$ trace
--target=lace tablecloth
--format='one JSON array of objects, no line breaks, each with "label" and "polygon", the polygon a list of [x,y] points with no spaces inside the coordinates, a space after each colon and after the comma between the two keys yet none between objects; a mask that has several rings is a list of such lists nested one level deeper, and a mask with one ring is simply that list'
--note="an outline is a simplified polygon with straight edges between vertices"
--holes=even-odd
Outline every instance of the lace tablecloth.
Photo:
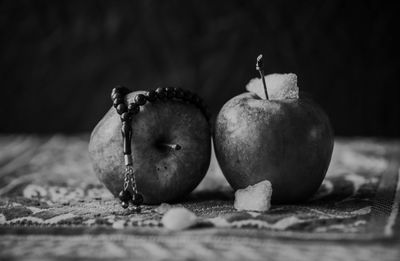
[{"label": "lace tablecloth", "polygon": [[191,195],[177,203],[195,212],[199,218],[198,224],[189,230],[174,232],[164,229],[161,224],[162,212],[160,206],[144,206],[141,214],[128,214],[102,185],[97,180],[90,164],[87,152],[88,135],[43,137],[29,136],[0,136],[0,259],[15,258],[29,260],[62,258],[68,260],[91,258],[105,259],[182,260],[212,259],[229,260],[322,260],[350,259],[359,260],[400,260],[399,223],[398,217],[400,194],[399,172],[400,160],[400,143],[396,141],[381,141],[369,139],[338,139],[335,143],[334,155],[327,176],[317,194],[307,202],[296,205],[274,205],[267,213],[239,212],[233,208],[233,193],[223,177],[214,157],[206,177]]}]

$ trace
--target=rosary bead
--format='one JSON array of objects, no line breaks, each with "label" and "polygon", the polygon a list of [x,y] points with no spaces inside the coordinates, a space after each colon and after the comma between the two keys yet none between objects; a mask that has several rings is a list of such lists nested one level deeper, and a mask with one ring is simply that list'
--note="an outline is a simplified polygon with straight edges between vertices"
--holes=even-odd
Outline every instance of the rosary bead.
[{"label": "rosary bead", "polygon": [[139,94],[135,96],[135,101],[137,105],[141,106],[145,104],[146,104],[146,98],[143,94]]},{"label": "rosary bead", "polygon": [[116,92],[117,93],[113,92],[112,91],[111,97],[112,101],[113,101],[118,98],[123,98],[124,95],[122,93]]},{"label": "rosary bead", "polygon": [[131,114],[127,112],[125,112],[121,114],[121,120],[123,121],[127,121],[131,119]]},{"label": "rosary bead", "polygon": [[154,102],[157,98],[156,92],[153,90],[146,92],[145,97],[149,102]]},{"label": "rosary bead", "polygon": [[120,191],[120,192],[118,196],[121,202],[129,202],[129,201],[132,197],[131,193],[127,190],[124,190]]},{"label": "rosary bead", "polygon": [[144,200],[142,194],[138,193],[134,193],[132,196],[132,203],[137,206],[142,204]]},{"label": "rosary bead", "polygon": [[124,136],[129,138],[129,136],[132,130],[131,126],[128,122],[124,121],[122,124],[121,131]]},{"label": "rosary bead", "polygon": [[113,100],[113,106],[116,107],[120,104],[124,103],[124,99],[122,98],[117,98]]},{"label": "rosary bead", "polygon": [[114,87],[111,92],[111,97],[116,94],[122,94],[119,90],[120,87]]},{"label": "rosary bead", "polygon": [[119,93],[123,95],[123,96],[130,92],[129,89],[123,86],[116,86],[116,87],[112,89],[112,94],[117,93]]},{"label": "rosary bead", "polygon": [[175,92],[173,88],[171,87],[167,87],[163,90],[165,90],[166,96],[168,99],[173,98],[175,96]]},{"label": "rosary bead", "polygon": [[160,87],[158,88],[157,88],[155,92],[156,92],[157,98],[161,99],[165,99],[166,95],[164,89]]},{"label": "rosary bead", "polygon": [[128,109],[129,113],[132,113],[130,114],[134,115],[140,112],[140,107],[135,103],[131,103],[128,105]]},{"label": "rosary bead", "polygon": [[129,203],[127,202],[121,202],[121,206],[125,209],[129,207]]},{"label": "rosary bead", "polygon": [[184,91],[180,88],[175,88],[175,97],[179,99],[185,98],[184,97]]},{"label": "rosary bead", "polygon": [[127,106],[123,103],[119,104],[118,104],[116,108],[118,114],[121,114],[127,111]]}]

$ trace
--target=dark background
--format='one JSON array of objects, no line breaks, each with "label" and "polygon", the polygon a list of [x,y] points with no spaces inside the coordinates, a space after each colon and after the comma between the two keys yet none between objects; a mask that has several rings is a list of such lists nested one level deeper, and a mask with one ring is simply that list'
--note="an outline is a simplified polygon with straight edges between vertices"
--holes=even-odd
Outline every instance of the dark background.
[{"label": "dark background", "polygon": [[384,1],[147,1],[71,1],[1,1],[0,8],[0,69],[1,73],[0,116],[0,133],[70,133],[90,131],[110,106],[109,92],[114,85],[122,84],[134,89],[147,89],[170,85],[184,87],[195,91],[204,98],[215,115],[224,103],[233,96],[243,92],[246,83],[258,74],[255,70],[255,57],[262,52],[265,58],[266,73],[279,72],[292,72],[297,73],[301,90],[309,93],[324,109],[330,117],[337,135],[400,137],[399,44],[395,37],[399,34],[399,7]]}]

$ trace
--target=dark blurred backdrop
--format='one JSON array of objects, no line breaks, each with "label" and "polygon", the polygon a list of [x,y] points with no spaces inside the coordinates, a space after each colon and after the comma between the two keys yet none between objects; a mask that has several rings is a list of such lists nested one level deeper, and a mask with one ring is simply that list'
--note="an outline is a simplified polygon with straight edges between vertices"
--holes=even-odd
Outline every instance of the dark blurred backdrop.
[{"label": "dark blurred backdrop", "polygon": [[188,88],[197,92],[205,99],[214,114],[233,96],[243,92],[245,84],[252,78],[257,76],[255,69],[255,57],[262,52],[265,58],[266,73],[279,72],[295,72],[298,76],[300,89],[307,92],[327,111],[337,135],[352,135],[400,137],[399,42],[395,39],[398,34],[399,6],[385,1],[211,1],[68,1],[1,1],[0,8],[0,68],[1,72],[0,115],[0,133],[50,133],[59,132],[70,133],[90,131],[110,106],[109,92],[114,85],[122,84],[134,89],[146,89],[170,85]]}]

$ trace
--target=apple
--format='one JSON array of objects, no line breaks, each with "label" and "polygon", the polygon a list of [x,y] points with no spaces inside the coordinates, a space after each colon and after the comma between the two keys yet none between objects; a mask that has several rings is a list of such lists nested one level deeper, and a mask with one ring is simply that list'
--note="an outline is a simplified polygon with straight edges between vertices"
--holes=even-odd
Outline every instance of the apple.
[{"label": "apple", "polygon": [[[203,178],[209,166],[211,151],[211,135],[208,121],[200,109],[193,104],[170,99],[147,103],[140,107],[140,112],[132,117],[132,136],[131,145],[133,164],[138,192],[142,194],[145,204],[156,204],[174,201],[180,199],[193,190]],[[99,179],[112,193],[116,198],[123,188],[125,167],[124,163],[123,140],[121,133],[121,120],[115,109],[111,108],[96,126],[91,135],[89,146],[89,153],[95,171]],[[137,91],[125,95],[125,104],[134,103],[136,95],[146,93],[142,91]]]},{"label": "apple", "polygon": [[[230,184],[235,190],[244,188],[264,180],[270,180],[273,190],[272,203],[294,203],[304,201],[311,197],[317,190],[323,181],[331,159],[334,141],[333,131],[327,116],[318,105],[309,99],[298,97],[297,78],[294,74],[282,75],[276,75],[265,76],[264,89],[260,81],[252,81],[248,86],[249,91],[232,98],[223,107],[216,118],[214,144],[216,156],[224,175]],[[264,82],[263,71],[259,71]]]}]

